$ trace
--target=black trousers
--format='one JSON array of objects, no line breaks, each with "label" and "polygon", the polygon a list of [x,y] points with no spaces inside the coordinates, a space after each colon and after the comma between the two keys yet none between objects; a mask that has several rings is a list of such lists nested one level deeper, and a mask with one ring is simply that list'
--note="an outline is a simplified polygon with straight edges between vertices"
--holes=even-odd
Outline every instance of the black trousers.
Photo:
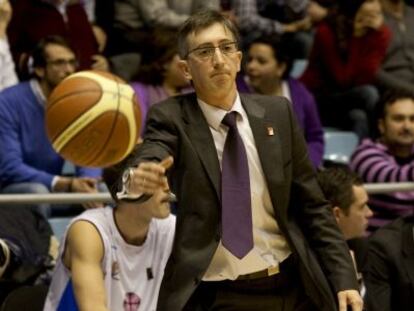
[{"label": "black trousers", "polygon": [[188,311],[260,311],[316,311],[317,309],[306,295],[300,278],[295,260],[291,257],[283,262],[280,267],[281,272],[275,275],[263,278],[242,280],[205,282],[201,282],[197,289],[190,298],[183,310]]}]

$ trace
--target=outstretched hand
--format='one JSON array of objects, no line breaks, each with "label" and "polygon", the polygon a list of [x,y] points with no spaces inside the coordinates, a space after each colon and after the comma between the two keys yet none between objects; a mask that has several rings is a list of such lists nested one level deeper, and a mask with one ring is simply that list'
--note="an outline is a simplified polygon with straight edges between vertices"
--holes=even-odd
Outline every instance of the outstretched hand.
[{"label": "outstretched hand", "polygon": [[133,175],[131,179],[129,193],[143,193],[151,195],[157,192],[160,188],[163,189],[165,188],[166,178],[165,174],[168,168],[172,166],[173,162],[173,158],[170,156],[158,163],[152,162],[144,162],[140,163],[138,167],[133,169]]}]

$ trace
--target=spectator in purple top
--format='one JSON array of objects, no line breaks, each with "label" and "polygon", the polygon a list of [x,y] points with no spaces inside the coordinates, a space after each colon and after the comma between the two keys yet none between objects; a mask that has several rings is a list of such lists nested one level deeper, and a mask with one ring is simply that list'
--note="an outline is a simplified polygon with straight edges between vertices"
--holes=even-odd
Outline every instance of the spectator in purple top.
[{"label": "spectator in purple top", "polygon": [[[359,147],[355,151],[351,159],[351,168],[355,171],[363,178],[364,182],[370,183],[391,182],[410,182],[414,181],[414,97],[408,93],[388,93],[384,97],[381,113],[378,122],[378,128],[381,136],[375,141],[369,139],[363,140]],[[414,191],[409,192],[403,192],[387,193],[372,195],[370,199],[370,205],[375,215],[370,220],[370,229],[373,230],[390,222],[394,219],[400,216],[405,216],[413,214],[414,208]]]},{"label": "spectator in purple top", "polygon": [[178,66],[179,58],[177,49],[175,32],[164,29],[158,29],[154,34],[151,46],[149,46],[150,52],[143,55],[142,63],[136,76],[131,84],[137,96],[141,109],[143,121],[145,120],[146,114],[150,106],[171,96],[177,95],[190,90],[190,83],[184,76]]},{"label": "spectator in purple top", "polygon": [[310,157],[315,167],[321,166],[324,149],[323,130],[321,125],[317,108],[313,97],[303,84],[297,80],[288,77],[293,62],[290,45],[285,42],[280,36],[269,36],[256,39],[250,46],[248,50],[248,57],[246,65],[246,70],[247,76],[238,80],[239,92],[255,92],[266,95],[283,96],[287,98],[293,103],[293,107],[300,124],[303,130],[307,144]]}]

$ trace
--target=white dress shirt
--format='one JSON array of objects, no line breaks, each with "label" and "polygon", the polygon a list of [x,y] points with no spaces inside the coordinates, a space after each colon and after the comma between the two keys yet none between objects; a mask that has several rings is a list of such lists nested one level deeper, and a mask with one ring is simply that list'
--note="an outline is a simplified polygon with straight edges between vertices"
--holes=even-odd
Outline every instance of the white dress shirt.
[{"label": "white dress shirt", "polygon": [[[240,275],[248,274],[269,268],[278,266],[280,262],[287,258],[291,252],[287,242],[285,238],[280,231],[279,227],[275,218],[274,211],[256,147],[255,142],[246,113],[241,104],[238,93],[235,102],[231,110],[238,112],[237,123],[237,127],[245,147],[248,160],[252,209],[253,231],[254,247],[244,258],[239,259],[233,255],[220,243],[208,268],[202,281],[234,280]],[[209,125],[214,141],[221,168],[222,155],[228,128],[228,127],[220,123],[228,111],[209,105],[198,99],[198,103]]]}]

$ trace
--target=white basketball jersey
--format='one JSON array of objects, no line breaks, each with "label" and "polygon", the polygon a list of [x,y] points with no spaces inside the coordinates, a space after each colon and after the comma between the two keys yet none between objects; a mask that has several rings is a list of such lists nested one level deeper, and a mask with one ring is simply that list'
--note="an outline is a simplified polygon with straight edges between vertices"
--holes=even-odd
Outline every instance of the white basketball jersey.
[{"label": "white basketball jersey", "polygon": [[60,249],[60,255],[54,273],[53,279],[49,290],[44,309],[46,311],[78,310],[73,291],[70,272],[63,264],[62,257],[65,246],[66,235],[69,227],[76,221],[83,220],[91,222],[97,229],[102,238],[104,245],[104,257],[101,265],[105,277],[104,281],[107,297],[108,309],[115,311],[121,310],[134,311],[151,311],[156,309],[158,294],[166,263],[171,251],[175,228],[175,216],[171,215],[165,219],[152,219],[145,243],[140,246],[131,245],[126,243],[120,234],[115,224],[112,207],[107,208],[87,210],[71,222],[66,231]]}]

